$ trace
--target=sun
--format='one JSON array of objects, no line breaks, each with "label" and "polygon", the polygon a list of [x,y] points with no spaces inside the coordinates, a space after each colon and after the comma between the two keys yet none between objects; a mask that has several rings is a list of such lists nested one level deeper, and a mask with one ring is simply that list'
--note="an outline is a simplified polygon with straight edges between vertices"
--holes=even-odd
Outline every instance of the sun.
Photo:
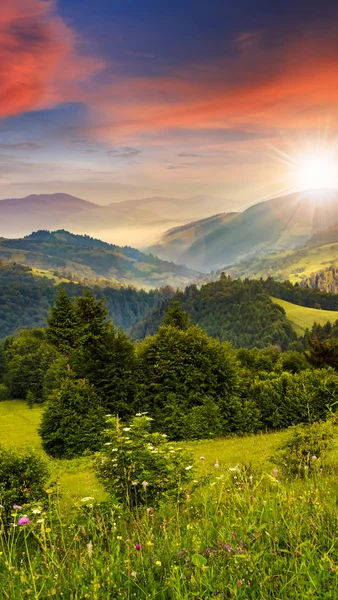
[{"label": "sun", "polygon": [[305,155],[298,160],[295,166],[299,190],[309,189],[334,188],[338,186],[338,164],[334,157],[329,152],[321,151],[316,152]]}]

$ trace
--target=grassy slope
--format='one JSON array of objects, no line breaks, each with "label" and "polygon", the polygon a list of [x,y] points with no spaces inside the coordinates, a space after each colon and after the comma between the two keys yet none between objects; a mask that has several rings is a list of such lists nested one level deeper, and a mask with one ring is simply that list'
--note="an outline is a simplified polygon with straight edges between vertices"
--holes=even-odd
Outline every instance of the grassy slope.
[{"label": "grassy slope", "polygon": [[298,335],[303,335],[306,329],[307,328],[311,328],[314,322],[323,325],[328,321],[335,322],[338,318],[338,311],[319,310],[314,308],[310,308],[297,305],[291,303],[281,299],[272,297],[273,301],[283,307],[286,313],[287,318],[292,322],[294,329]]},{"label": "grassy slope", "polygon": [[284,280],[288,279],[293,283],[299,283],[312,274],[322,270],[338,262],[338,243],[334,243],[312,248],[308,247],[297,248],[293,251],[286,251],[272,254],[239,263],[226,269],[233,277],[263,278],[269,275],[279,280]]},{"label": "grassy slope", "polygon": [[[285,432],[275,432],[250,436],[192,442],[184,444],[193,454],[196,461],[199,476],[214,471],[214,465],[217,460],[220,466],[220,471],[229,469],[239,463],[251,463],[253,467],[265,465],[268,471],[272,469],[272,464],[269,459],[274,453],[275,449],[281,442],[285,436]],[[37,430],[42,416],[43,408],[39,406],[29,409],[25,402],[16,400],[0,402],[0,444],[6,447],[15,448],[33,447],[37,451],[43,453],[39,436]],[[99,499],[103,497],[103,491],[90,468],[90,459],[86,458],[77,458],[79,459],[54,461],[53,476],[60,481],[61,491],[66,505],[84,496],[93,496]]]}]

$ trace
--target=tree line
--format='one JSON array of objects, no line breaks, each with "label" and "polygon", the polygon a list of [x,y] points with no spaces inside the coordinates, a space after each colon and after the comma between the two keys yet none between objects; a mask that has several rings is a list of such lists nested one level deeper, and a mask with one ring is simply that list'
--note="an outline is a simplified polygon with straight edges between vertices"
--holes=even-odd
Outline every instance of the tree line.
[{"label": "tree line", "polygon": [[331,338],[321,341],[313,334],[306,351],[289,350],[282,352],[280,346],[272,345],[266,348],[234,349],[230,344],[211,337],[191,320],[178,301],[169,307],[156,334],[136,343],[111,321],[103,299],[98,300],[89,289],[81,296],[72,299],[64,288],[60,288],[58,297],[50,311],[46,328],[22,332],[14,338],[7,338],[0,346],[0,398],[25,398],[31,406],[36,402],[46,402],[40,431],[45,449],[52,457],[74,456],[88,449],[98,449],[107,414],[117,414],[126,422],[141,411],[151,415],[154,429],[174,439],[198,439],[225,435],[251,433],[281,428],[326,418],[336,407],[336,391],[338,384],[338,363],[333,362],[329,347],[325,356],[318,356],[317,343],[327,344]]}]

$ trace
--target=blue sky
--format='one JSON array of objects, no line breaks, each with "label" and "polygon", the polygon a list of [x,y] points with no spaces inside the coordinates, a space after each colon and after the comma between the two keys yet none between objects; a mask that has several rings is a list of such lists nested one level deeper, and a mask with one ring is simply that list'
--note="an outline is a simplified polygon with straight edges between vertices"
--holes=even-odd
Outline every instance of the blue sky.
[{"label": "blue sky", "polygon": [[0,198],[47,192],[64,191],[101,203],[154,195],[185,197],[200,193],[219,196],[242,207],[291,187],[293,174],[288,166],[275,158],[284,152],[294,157],[317,144],[319,135],[328,144],[336,144],[338,93],[336,75],[338,67],[338,3],[240,0],[236,2],[192,0],[163,2],[135,0],[11,0],[10,6],[3,8],[0,22],[0,76]]}]

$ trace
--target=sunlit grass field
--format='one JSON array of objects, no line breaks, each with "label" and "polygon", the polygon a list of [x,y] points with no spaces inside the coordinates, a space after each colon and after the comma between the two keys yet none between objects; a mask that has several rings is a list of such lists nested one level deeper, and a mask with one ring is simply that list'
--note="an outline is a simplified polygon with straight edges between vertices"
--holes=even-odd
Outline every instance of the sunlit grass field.
[{"label": "sunlit grass field", "polygon": [[294,329],[299,336],[304,335],[306,329],[312,327],[315,321],[318,324],[323,325],[329,321],[333,323],[338,319],[338,311],[319,310],[318,309],[300,306],[275,297],[271,297],[272,301],[283,307],[286,313],[287,318],[291,321]]},{"label": "sunlit grass field", "polygon": [[[260,435],[185,443],[196,459],[195,475],[198,485],[181,502],[172,504],[164,499],[162,504],[151,509],[140,506],[133,512],[114,503],[106,506],[102,502],[104,495],[90,467],[90,459],[85,457],[69,461],[53,461],[53,476],[60,481],[61,503],[37,514],[33,505],[24,508],[31,522],[27,525],[9,528],[4,524],[0,538],[0,598],[4,600],[86,600],[225,600],[234,598],[244,600],[290,600],[311,599],[336,600],[338,585],[338,522],[337,499],[338,477],[338,443],[327,461],[329,471],[302,479],[286,480],[273,474],[274,461],[272,457],[287,431]],[[0,402],[0,441],[4,446],[22,448],[28,445],[43,453],[37,431],[43,407],[29,408],[23,401]],[[14,511],[11,517],[15,524],[22,513]]]},{"label": "sunlit grass field", "polygon": [[[196,462],[198,475],[202,476],[215,471],[214,465],[218,464],[221,471],[233,468],[238,464],[244,464],[249,465],[254,469],[259,467],[272,471],[274,465],[271,457],[287,435],[286,430],[240,437],[232,437],[191,442],[180,442],[180,445],[190,450]],[[43,410],[42,405],[36,405],[30,410],[25,402],[16,400],[0,402],[0,443],[3,447],[22,449],[26,447],[30,447],[44,454],[37,430],[40,422]],[[85,496],[93,496],[99,500],[104,498],[104,493],[91,468],[91,459],[86,457],[69,460],[51,460],[53,478],[59,480],[62,496],[67,505]],[[338,439],[332,455],[338,460]]]}]

